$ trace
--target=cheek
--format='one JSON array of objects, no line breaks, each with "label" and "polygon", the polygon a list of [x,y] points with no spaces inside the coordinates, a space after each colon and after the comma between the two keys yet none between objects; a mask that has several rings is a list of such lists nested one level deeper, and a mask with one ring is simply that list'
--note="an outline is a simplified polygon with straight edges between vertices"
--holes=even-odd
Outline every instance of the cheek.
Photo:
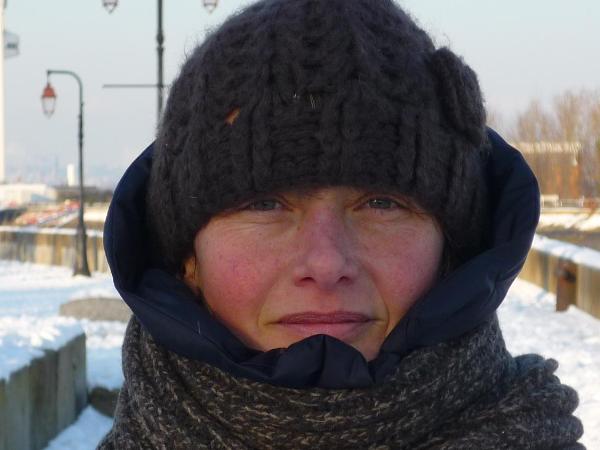
[{"label": "cheek", "polygon": [[391,318],[399,320],[403,314],[434,284],[437,278],[440,264],[444,241],[442,235],[432,223],[427,222],[426,226],[406,228],[387,235],[385,240],[381,239],[369,242],[368,260],[376,287],[383,300]]},{"label": "cheek", "polygon": [[198,237],[195,244],[198,263],[198,280],[200,288],[209,307],[221,320],[234,329],[239,329],[243,324],[256,323],[268,291],[276,274],[274,268],[278,267],[278,258],[274,258],[268,246],[254,244],[247,240],[229,239],[221,233],[208,233],[207,235]]}]

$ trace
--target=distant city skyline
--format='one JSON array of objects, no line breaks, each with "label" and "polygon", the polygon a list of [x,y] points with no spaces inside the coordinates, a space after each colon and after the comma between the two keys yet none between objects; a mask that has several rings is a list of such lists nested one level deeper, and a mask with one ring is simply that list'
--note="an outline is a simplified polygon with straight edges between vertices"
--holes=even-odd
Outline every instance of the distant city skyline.
[{"label": "distant city skyline", "polygon": [[[156,83],[156,2],[145,0],[121,0],[112,15],[106,12],[100,0],[9,0],[5,14],[5,28],[20,37],[20,56],[5,60],[5,128],[7,181],[57,182],[66,180],[66,165],[77,161],[77,86],[67,77],[51,78],[57,95],[56,113],[48,120],[42,113],[40,98],[46,79],[46,69],[66,69],[76,71],[84,81],[86,182],[112,188],[131,161],[154,139],[156,120],[156,95],[153,89],[103,89],[102,85],[108,83]],[[538,0],[498,2],[494,0],[405,0],[399,2],[434,39],[438,46],[449,45],[478,73],[488,107],[508,120],[534,97],[546,103],[566,89],[600,89],[600,3],[596,0]],[[210,15],[202,5],[202,0],[164,0],[165,62],[165,82],[172,82],[185,58],[204,37],[206,30],[219,25],[224,19],[249,1],[220,0],[217,9]]]}]

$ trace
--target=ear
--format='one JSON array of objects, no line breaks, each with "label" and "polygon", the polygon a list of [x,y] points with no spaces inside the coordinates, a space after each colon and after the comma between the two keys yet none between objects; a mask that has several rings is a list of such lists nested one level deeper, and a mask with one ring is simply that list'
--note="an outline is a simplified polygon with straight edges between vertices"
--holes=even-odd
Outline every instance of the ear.
[{"label": "ear", "polygon": [[197,265],[196,258],[194,254],[192,254],[185,259],[183,263],[183,273],[182,280],[190,289],[197,296],[201,296],[201,289],[198,277],[197,276]]},{"label": "ear", "polygon": [[455,129],[465,135],[467,139],[478,148],[485,140],[485,111],[481,92],[475,72],[448,48],[444,47],[435,51],[431,56],[429,62],[432,70],[437,80],[437,92],[445,117]]}]

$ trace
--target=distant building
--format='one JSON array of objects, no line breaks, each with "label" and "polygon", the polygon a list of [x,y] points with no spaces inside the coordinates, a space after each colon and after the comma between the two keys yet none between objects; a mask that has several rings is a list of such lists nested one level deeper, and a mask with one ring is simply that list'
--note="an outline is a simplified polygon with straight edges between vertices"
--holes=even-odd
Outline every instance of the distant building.
[{"label": "distant building", "polygon": [[0,208],[15,207],[37,203],[44,203],[55,202],[57,199],[57,190],[44,184],[28,184],[20,183],[18,184],[0,184]]},{"label": "distant building", "polygon": [[73,187],[77,185],[77,183],[75,171],[75,165],[73,164],[68,164],[67,167],[67,186],[69,187]]},{"label": "distant building", "polygon": [[541,194],[545,196],[557,196],[561,199],[576,199],[583,196],[582,189],[580,161],[583,148],[581,142],[542,142],[520,142],[512,143],[523,155],[535,174],[540,186]]},{"label": "distant building", "polygon": [[[112,198],[113,191],[109,189],[104,189],[93,186],[84,186],[85,203],[102,203],[109,202]],[[54,188],[57,194],[57,201],[61,202],[68,200],[79,201],[79,186],[73,186],[64,185],[60,186],[55,186]]]}]

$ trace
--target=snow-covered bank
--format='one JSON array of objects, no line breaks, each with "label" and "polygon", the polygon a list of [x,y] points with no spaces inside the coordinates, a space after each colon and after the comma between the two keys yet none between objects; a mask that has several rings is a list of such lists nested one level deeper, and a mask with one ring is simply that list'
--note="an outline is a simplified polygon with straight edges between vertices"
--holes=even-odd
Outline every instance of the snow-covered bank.
[{"label": "snow-covered bank", "polygon": [[99,413],[89,405],[83,411],[80,415],[77,421],[67,428],[59,435],[49,443],[45,450],[94,450],[99,442],[110,429],[112,425],[113,420]]},{"label": "snow-covered bank", "polygon": [[532,248],[545,253],[555,256],[568,259],[576,263],[581,264],[596,269],[600,269],[600,251],[593,250],[593,249],[572,244],[540,235],[536,234],[532,244]]},{"label": "snow-covered bank", "polygon": [[532,284],[518,279],[509,292],[507,297],[498,312],[501,326],[507,346],[513,355],[532,353],[538,353],[547,358],[553,358],[559,362],[557,373],[562,382],[576,389],[580,399],[580,405],[575,414],[583,421],[585,432],[581,442],[590,450],[600,450],[600,321],[572,306],[566,312],[555,312],[555,295],[547,292]]},{"label": "snow-covered bank", "polygon": [[76,320],[62,317],[41,317],[24,316],[16,317],[0,316],[0,380],[7,380],[11,374],[28,365],[32,360],[44,356],[44,350],[58,350],[71,340],[82,333],[83,329]]},{"label": "snow-covered bank", "polygon": [[542,211],[539,222],[538,229],[571,229],[585,232],[588,231],[600,231],[600,213],[581,212],[580,210],[576,209],[568,212],[551,211],[551,210]]},{"label": "snow-covered bank", "polygon": [[0,260],[0,378],[26,364],[33,358],[40,355],[43,348],[52,348],[63,340],[68,340],[73,331],[79,333],[83,330],[86,334],[87,360],[87,380],[90,387],[102,386],[108,389],[118,388],[123,382],[121,363],[121,347],[126,324],[118,322],[94,322],[57,316],[60,305],[74,298],[82,298],[87,296],[108,297],[118,297],[109,274],[103,273],[94,273],[92,277],[72,276],[72,269],[58,266],[49,266]]}]

